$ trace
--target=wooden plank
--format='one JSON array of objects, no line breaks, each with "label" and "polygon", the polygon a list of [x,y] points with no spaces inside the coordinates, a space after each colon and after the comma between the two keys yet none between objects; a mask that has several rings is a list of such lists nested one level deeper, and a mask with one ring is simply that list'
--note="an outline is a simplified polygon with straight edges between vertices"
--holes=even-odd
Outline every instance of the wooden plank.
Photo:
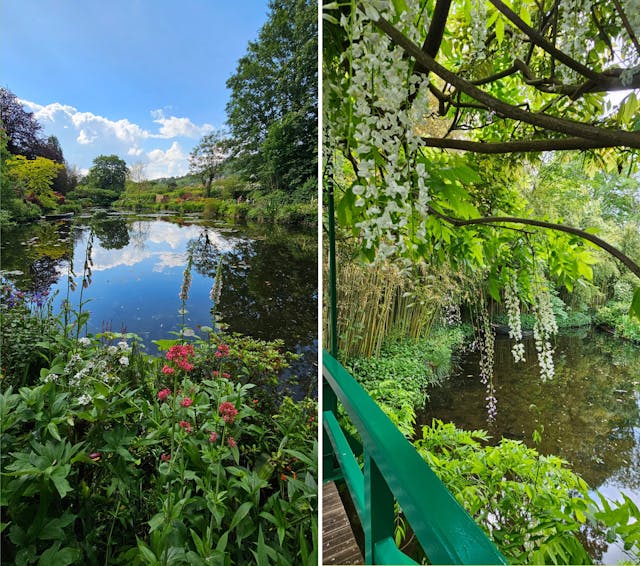
[{"label": "wooden plank", "polygon": [[323,561],[324,565],[351,564],[364,564],[361,552],[357,544],[345,510],[334,482],[329,482],[323,485],[323,529],[322,533]]}]

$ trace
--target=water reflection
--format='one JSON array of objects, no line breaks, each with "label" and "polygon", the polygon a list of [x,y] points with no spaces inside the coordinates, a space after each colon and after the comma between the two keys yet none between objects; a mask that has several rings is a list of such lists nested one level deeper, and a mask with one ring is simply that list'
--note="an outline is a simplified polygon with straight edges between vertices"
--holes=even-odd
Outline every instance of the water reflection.
[{"label": "water reflection", "polygon": [[498,414],[495,423],[486,422],[485,390],[478,378],[478,354],[471,353],[460,359],[457,371],[444,385],[430,390],[431,398],[422,417],[423,423],[435,418],[454,422],[463,429],[482,428],[492,433],[495,442],[503,436],[521,440],[531,445],[533,430],[544,425],[540,452],[561,456],[594,487],[609,484],[640,492],[640,348],[603,335],[584,334],[559,337],[555,354],[556,374],[553,380],[543,384],[539,376],[533,340],[526,341],[528,364],[513,364],[509,341],[498,337],[496,341],[495,370],[494,382],[498,401]]},{"label": "water reflection", "polygon": [[[181,302],[178,296],[186,263],[190,256],[193,261],[192,280],[184,323],[193,328],[211,324],[211,303],[209,295],[219,260],[223,257],[223,285],[218,311],[231,330],[264,339],[282,338],[290,350],[315,351],[314,341],[317,330],[317,280],[315,236],[268,228],[241,228],[189,222],[180,224],[161,220],[111,216],[104,215],[72,226],[70,222],[37,224],[3,232],[2,245],[2,269],[5,277],[11,279],[23,290],[59,290],[58,301],[66,296],[70,261],[80,279],[88,242],[92,236],[92,283],[83,293],[84,308],[91,311],[90,332],[98,332],[105,328],[135,332],[150,346],[151,339],[171,337],[182,322]],[[79,308],[81,284],[75,293],[71,293],[71,304]]]}]

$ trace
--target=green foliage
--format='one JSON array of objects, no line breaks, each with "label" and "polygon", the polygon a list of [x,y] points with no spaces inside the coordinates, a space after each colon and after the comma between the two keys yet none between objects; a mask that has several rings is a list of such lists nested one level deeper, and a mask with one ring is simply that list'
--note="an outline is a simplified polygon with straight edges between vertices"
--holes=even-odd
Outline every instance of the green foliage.
[{"label": "green foliage", "polygon": [[209,197],[212,182],[220,173],[227,157],[227,150],[228,142],[226,135],[223,131],[215,131],[204,136],[196,147],[191,151],[189,158],[190,170],[191,173],[200,177],[205,185],[205,197]]},{"label": "green foliage", "polygon": [[84,184],[93,189],[98,189],[118,195],[124,191],[128,170],[126,162],[115,155],[102,155],[95,158],[87,176],[84,180]]},{"label": "green foliage", "polygon": [[[317,484],[316,403],[312,400],[261,403],[250,378],[265,376],[286,365],[286,358],[271,345],[238,336],[198,342],[196,349],[174,342],[164,362],[142,355],[133,336],[105,333],[76,340],[53,335],[39,345],[47,362],[37,375],[33,367],[22,385],[15,371],[21,362],[16,358],[8,359],[0,396],[0,415],[3,425],[1,460],[2,484],[0,503],[3,513],[2,562],[21,564],[242,564],[256,559],[263,564],[315,564],[317,560]],[[30,346],[21,336],[12,334],[15,350]]]},{"label": "green foliage", "polygon": [[427,387],[437,383],[449,372],[453,348],[462,344],[464,334],[458,329],[438,329],[427,337],[415,341],[404,339],[387,342],[383,347],[379,356],[367,358],[361,357],[350,358],[345,363],[345,367],[363,386],[378,403],[387,415],[406,436],[412,437],[416,410],[423,408],[427,395]]},{"label": "green foliage", "polygon": [[315,179],[317,163],[317,4],[306,0],[279,0],[270,3],[270,13],[255,42],[250,42],[246,54],[239,60],[236,71],[226,83],[231,92],[227,110],[234,167],[246,180],[257,174],[264,190],[271,191],[277,189],[290,193],[304,185],[308,179]]},{"label": "green foliage", "polygon": [[425,460],[465,508],[491,536],[505,556],[513,563],[553,563],[586,564],[592,562],[579,540],[579,533],[596,509],[585,482],[566,467],[566,463],[555,456],[543,456],[519,442],[504,439],[496,446],[483,446],[488,437],[484,431],[461,431],[450,423],[445,424],[435,419],[431,427],[423,427],[422,437],[415,441],[416,447]]}]

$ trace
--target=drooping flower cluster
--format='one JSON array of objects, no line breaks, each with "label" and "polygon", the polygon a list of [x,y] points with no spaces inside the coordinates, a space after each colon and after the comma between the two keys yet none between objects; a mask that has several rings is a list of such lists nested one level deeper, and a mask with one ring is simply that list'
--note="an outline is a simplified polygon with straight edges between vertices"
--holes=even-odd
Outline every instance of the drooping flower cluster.
[{"label": "drooping flower cluster", "polygon": [[494,371],[495,337],[488,313],[484,311],[482,318],[481,334],[479,338],[480,344],[480,372],[481,382],[486,386],[487,418],[490,422],[495,421],[497,414],[497,400],[493,381]]},{"label": "drooping flower cluster", "polygon": [[[408,0],[397,13],[393,2],[361,3],[348,16],[342,14],[339,22],[349,35],[349,48],[344,51],[341,62],[349,68],[340,85],[335,85],[343,94],[341,98],[347,106],[327,104],[326,139],[329,144],[337,140],[348,140],[357,178],[351,189],[362,219],[356,224],[367,248],[376,248],[380,259],[405,250],[408,236],[426,237],[429,194],[427,183],[429,175],[419,157],[420,136],[417,129],[427,112],[428,79],[411,72],[410,62],[401,49],[375,27],[374,22],[380,15],[390,21],[414,42],[418,42],[423,28],[428,25],[426,11],[418,0]],[[380,159],[384,160],[384,167],[379,167]]]},{"label": "drooping flower cluster", "polygon": [[516,277],[513,274],[508,280],[506,284],[504,293],[505,297],[505,304],[507,312],[509,331],[509,337],[515,341],[512,347],[512,354],[515,362],[525,361],[525,349],[522,340],[523,335],[522,332],[521,319],[520,300],[518,294],[518,286]]},{"label": "drooping flower cluster", "polygon": [[233,424],[238,413],[238,411],[232,403],[228,402],[224,402],[220,404],[218,411],[227,425],[228,424]]},{"label": "drooping flower cluster", "polygon": [[536,293],[535,302],[533,306],[535,320],[533,329],[535,345],[537,351],[541,377],[543,381],[553,378],[555,370],[553,357],[554,349],[551,343],[551,339],[558,331],[558,327],[552,307],[549,285],[543,275],[538,274],[536,280]]}]

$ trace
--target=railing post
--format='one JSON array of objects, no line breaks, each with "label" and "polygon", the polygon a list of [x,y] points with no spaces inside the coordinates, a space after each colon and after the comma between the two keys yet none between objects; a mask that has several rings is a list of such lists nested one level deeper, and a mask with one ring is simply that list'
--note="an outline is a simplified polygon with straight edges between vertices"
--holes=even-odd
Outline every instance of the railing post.
[{"label": "railing post", "polygon": [[394,524],[394,498],[376,463],[365,450],[364,475],[365,513],[363,524],[365,543],[365,564],[376,564],[376,554],[375,549],[376,543],[393,536]]},{"label": "railing post", "polygon": [[[339,467],[334,460],[333,446],[323,425],[323,478],[326,480],[333,480],[338,479],[342,475]],[[323,379],[323,413],[330,410],[337,418],[337,396],[325,379]]]}]

